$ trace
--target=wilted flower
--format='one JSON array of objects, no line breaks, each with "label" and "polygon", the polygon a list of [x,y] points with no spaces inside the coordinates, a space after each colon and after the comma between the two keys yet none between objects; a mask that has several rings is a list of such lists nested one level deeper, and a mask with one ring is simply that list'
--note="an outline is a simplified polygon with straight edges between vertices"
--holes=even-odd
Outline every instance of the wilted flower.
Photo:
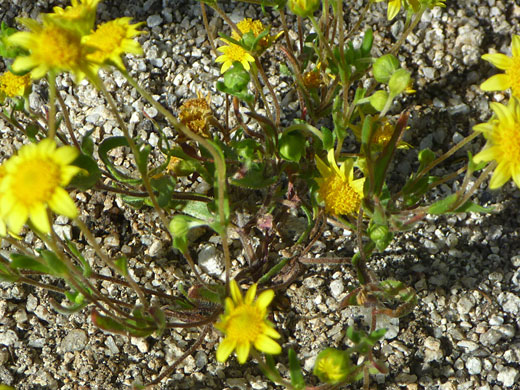
[{"label": "wilted flower", "polygon": [[210,106],[210,98],[209,94],[205,99],[199,92],[197,98],[195,98],[186,100],[180,107],[178,116],[181,123],[188,127],[191,131],[204,137],[209,137],[207,118],[213,113]]}]

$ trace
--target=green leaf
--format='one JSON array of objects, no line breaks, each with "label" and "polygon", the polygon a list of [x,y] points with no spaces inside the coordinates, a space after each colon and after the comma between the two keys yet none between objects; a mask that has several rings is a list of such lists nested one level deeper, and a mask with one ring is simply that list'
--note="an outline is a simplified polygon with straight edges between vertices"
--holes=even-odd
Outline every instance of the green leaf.
[{"label": "green leaf", "polygon": [[291,380],[292,387],[296,390],[300,390],[305,388],[305,382],[298,358],[294,350],[291,348],[288,352],[289,365],[289,369]]},{"label": "green leaf", "polygon": [[268,369],[266,369],[262,366],[260,366],[261,369],[265,376],[272,381],[272,382],[277,383],[280,378],[280,376],[277,369],[276,368],[274,359],[272,355],[266,354],[265,357],[266,365]]},{"label": "green leaf", "polygon": [[280,135],[278,144],[280,155],[285,160],[298,163],[302,157],[305,153],[305,149],[306,139],[300,132],[296,131],[286,132]]},{"label": "green leaf", "polygon": [[151,180],[151,185],[154,190],[158,192],[157,197],[157,202],[161,208],[165,208],[169,205],[172,198],[173,192],[174,194],[176,184],[174,178],[170,176],[161,176],[160,178]]},{"label": "green leaf", "polygon": [[126,335],[127,331],[125,326],[110,317],[104,316],[98,313],[96,309],[93,309],[91,315],[91,319],[95,326],[103,330],[118,334]]},{"label": "green leaf", "polygon": [[123,255],[115,260],[115,264],[122,276],[127,276],[128,274],[127,258]]},{"label": "green leaf", "polygon": [[227,89],[232,92],[239,92],[245,90],[250,80],[250,76],[248,70],[247,72],[239,62],[235,65],[224,73],[224,84]]},{"label": "green leaf", "polygon": [[76,257],[81,262],[83,270],[83,275],[87,278],[91,277],[92,271],[92,270],[89,263],[88,262],[77,248],[75,244],[71,241],[67,239],[66,242],[67,246],[69,249]]},{"label": "green leaf", "polygon": [[352,326],[350,326],[347,328],[346,335],[354,344],[358,344],[361,340],[361,333],[356,331],[355,330]]},{"label": "green leaf", "polygon": [[40,254],[51,270],[53,275],[61,277],[69,276],[70,272],[69,268],[62,262],[55,253],[48,250],[40,250]]},{"label": "green leaf", "polygon": [[369,56],[372,48],[373,40],[373,34],[372,29],[368,28],[365,32],[362,43],[360,47],[361,52],[364,57]]},{"label": "green leaf", "polygon": [[496,210],[493,209],[495,208],[487,208],[479,205],[470,201],[468,201],[454,211],[455,212],[465,212],[486,213],[490,213]]},{"label": "green leaf", "polygon": [[91,135],[94,131],[94,129],[93,129],[86,132],[81,141],[81,151],[85,154],[91,156],[93,155],[94,149],[94,142],[91,137]]},{"label": "green leaf", "polygon": [[73,165],[83,169],[75,176],[74,176],[70,183],[70,185],[76,188],[84,191],[92,188],[99,180],[101,176],[101,171],[98,166],[95,160],[91,156],[84,154],[79,154],[77,158],[74,160]]},{"label": "green leaf", "polygon": [[11,259],[10,266],[15,269],[21,269],[30,270],[47,274],[52,275],[53,273],[50,267],[31,257],[21,254],[12,253],[10,256]]},{"label": "green leaf", "polygon": [[25,131],[29,140],[32,142],[37,142],[36,136],[38,133],[40,129],[35,125],[31,123],[25,127]]},{"label": "green leaf", "polygon": [[124,174],[117,169],[115,167],[108,155],[111,150],[120,147],[129,146],[127,141],[125,137],[121,136],[116,136],[105,139],[99,146],[98,153],[100,158],[103,162],[111,174],[119,181],[124,183],[133,184],[141,184],[142,180],[134,178]]},{"label": "green leaf", "polygon": [[261,149],[261,145],[256,141],[250,138],[249,138],[238,141],[231,141],[231,145],[237,154],[242,158],[247,161],[251,161],[256,157],[257,151]]},{"label": "green leaf", "polygon": [[3,282],[11,282],[11,283],[15,282],[19,280],[20,276],[17,271],[14,270],[10,268],[3,263],[0,263],[0,281]]},{"label": "green leaf", "polygon": [[418,170],[419,173],[421,171],[432,162],[435,160],[435,153],[429,149],[422,149],[418,154],[418,159],[420,163]]},{"label": "green leaf", "polygon": [[334,144],[334,139],[333,132],[327,128],[322,126],[321,129],[323,146],[323,150],[329,150],[333,148]]},{"label": "green leaf", "polygon": [[147,171],[148,157],[151,151],[151,145],[147,144],[146,144],[139,146],[139,150],[138,153],[136,157],[136,163],[139,170],[142,175],[146,174]]},{"label": "green leaf", "polygon": [[379,90],[374,93],[368,98],[371,105],[375,110],[379,111],[379,112],[383,110],[389,97],[389,95],[386,91],[380,90]]},{"label": "green leaf", "polygon": [[428,209],[428,213],[430,214],[437,215],[446,213],[450,211],[452,211],[452,209],[454,205],[458,200],[459,196],[455,193],[450,195],[445,198],[438,201],[431,205]]},{"label": "green leaf", "polygon": [[259,163],[252,164],[244,175],[238,179],[231,179],[230,184],[241,187],[255,189],[259,189],[267,187],[275,183],[279,178],[276,176],[266,174],[264,164]]}]

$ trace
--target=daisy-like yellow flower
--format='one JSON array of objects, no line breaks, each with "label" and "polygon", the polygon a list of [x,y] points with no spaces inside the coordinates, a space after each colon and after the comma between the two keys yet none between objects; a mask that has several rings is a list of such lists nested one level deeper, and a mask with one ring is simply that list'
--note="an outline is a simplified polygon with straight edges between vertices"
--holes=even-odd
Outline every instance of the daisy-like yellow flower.
[{"label": "daisy-like yellow flower", "polygon": [[[236,24],[237,27],[243,35],[249,32],[252,32],[256,38],[264,29],[263,23],[259,20],[254,20],[250,18],[246,18]],[[234,29],[232,32],[232,38],[238,41],[242,38]]]},{"label": "daisy-like yellow flower", "polygon": [[236,354],[239,364],[245,363],[249,355],[251,344],[259,351],[269,354],[279,354],[281,351],[281,347],[274,339],[280,338],[280,334],[275,330],[272,323],[267,320],[267,308],[274,297],[274,290],[267,290],[262,292],[255,301],[257,285],[253,284],[248,290],[244,298],[236,281],[232,280],[230,283],[230,291],[231,297],[227,297],[225,301],[225,312],[221,316],[220,320],[214,326],[225,334],[225,338],[219,345],[216,355],[218,362],[225,362],[232,352],[236,350]]},{"label": "daisy-like yellow flower", "polygon": [[30,75],[28,74],[21,76],[16,75],[9,71],[8,71],[0,75],[0,102],[2,102],[5,97],[22,97],[29,93],[31,85]]},{"label": "daisy-like yellow flower", "polygon": [[140,55],[143,51],[139,43],[133,38],[145,32],[136,29],[144,23],[130,24],[132,17],[121,17],[100,25],[97,28],[93,33],[82,38],[82,43],[94,50],[87,55],[88,60],[100,65],[113,64],[122,71],[126,69],[121,58],[122,53],[130,53]]},{"label": "daisy-like yellow flower", "polygon": [[319,186],[318,194],[320,199],[325,203],[325,210],[329,213],[336,216],[345,215],[356,214],[360,207],[363,196],[363,189],[365,178],[362,178],[354,180],[353,175],[353,159],[346,160],[339,168],[336,162],[333,148],[328,153],[327,158],[329,165],[326,165],[320,158],[316,156],[317,167],[322,177],[316,180]]},{"label": "daisy-like yellow flower", "polygon": [[97,6],[100,0],[71,0],[71,5],[63,8],[57,6],[53,8],[53,13],[47,14],[47,17],[56,24],[66,29],[75,30],[81,35],[86,35],[90,33],[94,26],[96,15]]},{"label": "daisy-like yellow flower", "polygon": [[481,84],[480,88],[485,91],[502,91],[511,88],[513,96],[520,97],[520,35],[514,35],[512,38],[512,57],[500,53],[490,54],[486,54],[482,56],[483,59],[489,62],[498,68],[505,71],[505,73],[497,74],[491,77]]},{"label": "daisy-like yellow flower", "polygon": [[212,113],[210,105],[210,95],[204,98],[202,94],[198,93],[198,97],[196,98],[186,100],[180,107],[178,116],[181,123],[187,126],[193,132],[207,138],[209,136],[207,120]]},{"label": "daisy-like yellow flower", "polygon": [[69,71],[74,73],[76,81],[80,81],[84,76],[84,71],[87,65],[84,48],[81,44],[81,38],[78,33],[61,27],[51,22],[45,15],[42,15],[43,23],[30,19],[21,18],[17,20],[28,28],[31,32],[17,32],[7,38],[8,42],[13,45],[22,47],[31,53],[26,56],[18,56],[12,65],[12,69],[16,72],[22,72],[30,70],[31,77],[34,81],[44,76],[50,71],[54,72]]},{"label": "daisy-like yellow flower", "polygon": [[57,213],[73,219],[78,215],[77,208],[67,192],[63,189],[81,169],[69,164],[77,157],[78,152],[74,147],[68,146],[57,148],[55,142],[49,139],[45,139],[37,144],[24,145],[17,154],[8,159],[3,165],[6,174],[0,182],[0,217],[6,224],[10,232],[18,234],[29,218],[35,228],[44,233],[49,233],[51,229],[47,213],[47,206]]},{"label": "daisy-like yellow flower", "polygon": [[216,62],[221,64],[222,62],[221,73],[225,73],[233,64],[235,62],[240,62],[246,71],[250,71],[250,67],[249,63],[255,61],[254,57],[247,51],[242,47],[238,45],[230,43],[230,44],[220,47],[217,50],[223,53],[221,56],[217,57]]},{"label": "daisy-like yellow flower", "polygon": [[473,159],[475,163],[486,162],[495,160],[498,164],[490,180],[489,187],[495,189],[500,187],[511,178],[520,189],[520,103],[517,98],[512,97],[507,106],[499,103],[490,103],[491,108],[496,115],[489,122],[478,124],[472,128],[476,131],[482,132],[487,141],[485,146],[482,151],[475,155]]}]

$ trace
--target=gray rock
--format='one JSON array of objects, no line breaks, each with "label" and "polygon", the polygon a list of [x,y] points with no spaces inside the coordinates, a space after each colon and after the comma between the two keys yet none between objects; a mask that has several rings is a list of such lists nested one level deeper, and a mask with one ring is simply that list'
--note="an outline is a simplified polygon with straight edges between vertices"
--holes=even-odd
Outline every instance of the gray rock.
[{"label": "gray rock", "polygon": [[503,292],[505,293],[501,293],[498,297],[498,301],[502,306],[503,310],[514,315],[518,315],[520,312],[520,297],[510,292]]},{"label": "gray rock", "polygon": [[148,27],[151,28],[161,25],[162,21],[163,23],[163,18],[159,15],[155,14],[157,15],[152,15],[147,18],[146,22]]},{"label": "gray rock", "polygon": [[518,377],[519,377],[519,373],[518,370],[512,367],[505,367],[505,368],[499,371],[497,376],[497,380],[501,382],[502,382],[505,387],[511,387],[515,384]]},{"label": "gray rock", "polygon": [[342,280],[338,279],[339,280],[335,280],[330,283],[330,287],[331,295],[336,298],[337,298],[343,293],[344,289],[344,285]]},{"label": "gray rock", "polygon": [[482,367],[482,365],[481,360],[475,357],[470,357],[466,362],[466,367],[470,375],[477,375],[481,373]]},{"label": "gray rock", "polygon": [[88,340],[87,335],[85,331],[81,329],[74,329],[69,332],[63,339],[60,345],[60,349],[62,353],[69,352],[78,351],[83,350],[86,345]]},{"label": "gray rock", "polygon": [[206,272],[210,275],[217,277],[223,276],[224,268],[224,261],[223,257],[221,253],[217,251],[216,247],[210,244],[206,244],[201,249],[198,254],[198,265]]},{"label": "gray rock", "polygon": [[4,332],[0,332],[0,345],[11,346],[15,344],[19,340],[17,335],[15,331],[8,329],[10,330],[8,330]]}]

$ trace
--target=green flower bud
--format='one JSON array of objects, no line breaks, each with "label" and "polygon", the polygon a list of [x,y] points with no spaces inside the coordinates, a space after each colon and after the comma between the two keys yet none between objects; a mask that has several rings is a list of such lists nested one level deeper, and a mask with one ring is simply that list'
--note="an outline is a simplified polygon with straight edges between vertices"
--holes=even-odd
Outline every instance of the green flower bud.
[{"label": "green flower bud", "polygon": [[315,364],[313,372],[321,381],[330,384],[334,384],[339,383],[345,380],[351,371],[351,362],[349,357],[346,352],[332,348],[328,348],[318,354]]},{"label": "green flower bud", "polygon": [[302,17],[307,17],[313,14],[317,11],[320,5],[320,0],[289,0],[288,3],[290,10],[295,14]]}]

